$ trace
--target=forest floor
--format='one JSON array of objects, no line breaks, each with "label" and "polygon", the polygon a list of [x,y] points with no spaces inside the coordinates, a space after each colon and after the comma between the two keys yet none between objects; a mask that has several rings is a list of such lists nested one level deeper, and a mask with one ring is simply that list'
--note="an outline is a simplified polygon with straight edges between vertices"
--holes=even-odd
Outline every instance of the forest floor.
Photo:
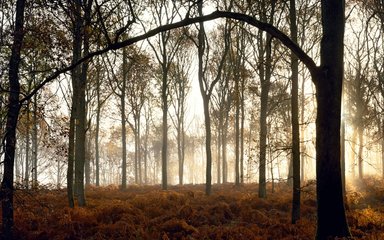
[{"label": "forest floor", "polygon": [[[316,211],[315,188],[314,183],[302,188],[301,220],[294,225],[290,223],[291,205],[291,190],[286,183],[275,184],[274,193],[269,185],[267,199],[259,199],[257,195],[257,184],[248,184],[237,187],[231,184],[214,185],[212,196],[206,196],[204,192],[205,185],[170,186],[168,191],[162,191],[160,186],[131,186],[125,191],[121,191],[115,187],[88,187],[86,191],[87,201],[87,207],[70,209],[67,205],[66,190],[50,190],[42,188],[38,190],[17,190],[15,194],[15,229],[16,239],[165,239],[272,239],[314,239],[316,227]],[[347,217],[354,239],[384,239],[384,181],[371,178],[363,181],[353,187],[348,187],[347,196]]]}]

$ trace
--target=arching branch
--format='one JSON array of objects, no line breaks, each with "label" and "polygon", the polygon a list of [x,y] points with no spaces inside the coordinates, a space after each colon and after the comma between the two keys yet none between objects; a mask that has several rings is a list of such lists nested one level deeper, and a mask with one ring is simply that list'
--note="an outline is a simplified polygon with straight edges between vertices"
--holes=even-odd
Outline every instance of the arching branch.
[{"label": "arching branch", "polygon": [[30,99],[38,91],[48,83],[55,79],[61,74],[71,70],[80,64],[94,57],[105,53],[112,50],[116,50],[130,45],[153,36],[159,33],[182,27],[199,22],[208,21],[220,18],[227,18],[245,22],[268,33],[275,38],[278,39],[300,59],[309,70],[312,76],[317,75],[318,68],[312,58],[307,55],[303,50],[284,33],[272,25],[258,20],[251,16],[245,14],[225,11],[216,11],[212,13],[204,16],[192,18],[187,18],[178,22],[157,27],[141,35],[119,42],[111,43],[106,47],[100,50],[92,52],[75,63],[56,71],[49,76],[42,82],[27,96],[20,100],[21,103]]}]

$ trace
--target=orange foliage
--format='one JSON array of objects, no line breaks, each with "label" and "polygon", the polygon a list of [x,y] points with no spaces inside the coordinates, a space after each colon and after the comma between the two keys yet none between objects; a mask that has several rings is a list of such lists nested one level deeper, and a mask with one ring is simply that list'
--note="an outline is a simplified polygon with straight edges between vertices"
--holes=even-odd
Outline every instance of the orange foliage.
[{"label": "orange foliage", "polygon": [[[229,184],[213,186],[213,194],[205,197],[203,185],[175,186],[166,191],[162,191],[159,186],[130,186],[125,192],[111,186],[103,188],[89,187],[87,193],[88,207],[71,209],[67,207],[65,190],[56,191],[44,190],[33,191],[17,190],[15,197],[15,229],[16,239],[95,239],[99,240],[104,239],[261,239],[313,239],[316,227],[316,209],[315,190],[312,186],[306,187],[302,193],[301,220],[295,225],[290,224],[291,192],[289,187],[284,184],[279,184],[275,193],[268,193],[268,199],[258,199],[257,194],[257,184],[244,185],[238,188]],[[373,179],[368,179],[361,183],[357,190],[348,192],[348,219],[352,233],[356,239],[384,239],[384,183]]]}]

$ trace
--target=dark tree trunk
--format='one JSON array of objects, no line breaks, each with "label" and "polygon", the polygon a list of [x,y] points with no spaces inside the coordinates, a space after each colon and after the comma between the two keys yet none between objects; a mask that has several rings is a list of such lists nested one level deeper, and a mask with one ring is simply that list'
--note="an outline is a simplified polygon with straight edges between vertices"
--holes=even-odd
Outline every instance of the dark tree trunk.
[{"label": "dark tree trunk", "polygon": [[322,0],[322,14],[323,36],[321,43],[321,64],[317,76],[313,76],[316,87],[317,112],[316,131],[317,185],[317,202],[318,206],[317,217],[317,239],[328,239],[331,237],[348,237],[350,234],[346,219],[342,189],[341,167],[340,156],[340,128],[341,106],[341,99],[343,76],[343,57],[344,19],[344,1],[326,0]]},{"label": "dark tree trunk", "polygon": [[[268,108],[268,104],[270,84],[272,69],[272,37],[270,34],[266,34],[265,46],[260,46],[261,53],[259,58],[261,66],[260,67],[260,83],[261,87],[260,106],[260,130],[259,134],[260,144],[259,154],[260,152],[259,171],[259,189],[258,196],[261,198],[266,198],[266,163],[267,141],[268,126],[267,125]],[[271,13],[269,21],[270,24],[273,24],[273,17],[275,10],[275,6],[276,2],[272,1],[271,5],[272,5]],[[266,3],[262,0],[262,10],[266,12]],[[263,32],[260,32],[259,37],[260,44],[263,42],[262,35],[263,37]],[[267,21],[267,15],[265,12],[262,20]],[[264,51],[265,53],[265,59],[264,56]]]},{"label": "dark tree trunk", "polygon": [[[78,88],[74,90],[78,92],[76,101],[77,105],[77,122],[75,122],[76,128],[75,136],[76,140],[75,157],[75,184],[76,194],[78,198],[78,204],[81,208],[86,205],[84,184],[84,179],[86,155],[86,126],[87,122],[86,117],[86,89],[87,81],[88,65],[88,61],[84,61],[81,66],[81,72],[78,79]],[[89,0],[85,2],[86,7],[84,9],[84,18],[81,17],[81,9],[79,6],[82,2],[77,2],[76,4],[79,8],[77,12],[81,24],[82,22],[86,26],[81,26],[82,34],[81,32],[80,39],[82,36],[83,48],[83,55],[86,56],[89,54],[89,33],[86,28],[91,25],[91,12],[92,0]]]},{"label": "dark tree trunk", "polygon": [[[205,38],[204,36],[205,32],[204,28],[204,24],[202,21],[199,25],[198,40],[198,76],[200,91],[202,96],[203,102],[204,115],[205,123],[205,129],[206,137],[205,141],[206,153],[206,196],[211,194],[212,181],[212,177],[211,173],[212,169],[212,165],[211,142],[211,122],[209,112],[209,100],[210,96],[206,93],[206,89],[204,89],[204,74],[203,59],[205,48]],[[199,2],[198,6],[199,10],[199,14],[202,15],[202,2]]]},{"label": "dark tree trunk", "polygon": [[[292,74],[291,78],[292,84],[291,95],[291,104],[292,138],[292,163],[293,189],[292,212],[292,216],[291,220],[294,225],[300,218],[300,132],[299,123],[298,94],[298,68],[299,64],[298,59],[292,52],[291,57],[291,68]],[[292,41],[297,42],[297,34],[296,11],[295,0],[290,0],[290,23],[291,37]]]},{"label": "dark tree trunk", "polygon": [[70,117],[69,136],[68,135],[69,140],[68,147],[68,157],[67,178],[67,194],[69,207],[73,208],[74,206],[74,188],[73,190],[74,184],[73,180],[74,172],[74,156],[75,140],[74,135],[75,137],[75,122],[76,108],[74,102],[72,102]]},{"label": "dark tree trunk", "polygon": [[[267,140],[267,123],[268,101],[268,97],[270,85],[270,80],[267,73],[265,73],[265,79],[262,80],[261,85],[261,95],[260,100],[261,104],[260,111],[260,131],[259,135],[260,141],[260,148],[259,177],[259,190],[258,195],[261,199],[266,197],[266,162]],[[267,41],[271,42],[271,37],[268,37]],[[270,43],[267,43],[267,48],[270,48]],[[266,69],[268,66],[268,60],[266,60]],[[260,67],[264,69],[264,66]],[[267,52],[267,57],[269,55]]]},{"label": "dark tree trunk", "polygon": [[[72,98],[69,135],[68,156],[67,183],[67,190],[69,205],[72,209],[74,206],[74,194],[77,194],[77,186],[74,182],[75,153],[76,149],[75,147],[77,142],[76,137],[78,117],[78,105],[77,100],[79,97],[79,87],[81,74],[81,70],[80,66],[77,66],[71,70],[72,85],[73,93]],[[74,19],[73,26],[72,59],[72,63],[76,63],[80,59],[81,55],[82,42],[81,31],[82,22],[80,5],[74,1],[71,3],[73,18]]]},{"label": "dark tree trunk", "polygon": [[1,185],[2,215],[2,239],[13,240],[13,227],[14,223],[13,210],[13,190],[14,192],[13,183],[14,179],[13,172],[15,155],[16,141],[16,130],[20,108],[19,97],[20,93],[19,72],[19,67],[21,59],[21,51],[24,34],[24,17],[25,1],[21,0],[17,0],[16,5],[16,13],[15,28],[13,34],[13,40],[12,51],[9,64],[9,88],[7,118],[5,132],[5,145],[4,168],[3,179]]},{"label": "dark tree trunk", "polygon": [[[78,117],[75,123],[76,127],[75,138],[76,145],[75,150],[75,183],[76,195],[78,199],[78,206],[85,206],[84,183],[85,154],[86,140],[85,136],[86,132],[86,116],[85,97],[86,79],[82,75],[79,80],[78,93],[78,99],[73,99],[77,104],[77,115]],[[81,75],[86,74],[85,72]]]}]

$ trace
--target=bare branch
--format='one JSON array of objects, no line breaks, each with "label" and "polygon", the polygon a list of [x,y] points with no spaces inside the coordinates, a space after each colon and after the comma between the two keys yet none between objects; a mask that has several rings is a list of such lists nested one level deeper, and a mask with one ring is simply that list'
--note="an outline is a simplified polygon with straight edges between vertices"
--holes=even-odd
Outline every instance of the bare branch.
[{"label": "bare branch", "polygon": [[245,22],[268,33],[274,38],[278,39],[298,57],[306,66],[312,75],[316,75],[318,71],[318,68],[312,58],[307,55],[303,50],[284,33],[272,25],[258,20],[251,16],[240,13],[220,11],[216,11],[212,13],[204,16],[192,18],[187,18],[178,22],[157,27],[143,34],[120,42],[112,43],[103,49],[92,52],[82,58],[78,61],[53,73],[38,85],[31,93],[20,100],[21,103],[30,99],[38,91],[48,83],[55,79],[61,74],[73,69],[78,65],[94,57],[105,53],[109,51],[119,49],[133,44],[162,32],[200,22],[208,21],[220,18],[226,18],[233,19]]}]

